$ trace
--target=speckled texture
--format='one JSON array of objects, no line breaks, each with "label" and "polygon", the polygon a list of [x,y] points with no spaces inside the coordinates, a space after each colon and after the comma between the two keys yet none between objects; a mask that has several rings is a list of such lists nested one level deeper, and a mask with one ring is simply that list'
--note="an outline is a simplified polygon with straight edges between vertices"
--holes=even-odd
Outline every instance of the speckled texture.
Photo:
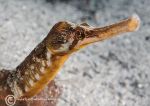
[{"label": "speckled texture", "polygon": [[150,106],[150,47],[150,29],[149,31],[150,23],[149,15],[150,10],[149,5],[150,5],[150,1],[148,0],[101,0],[97,2],[98,6],[96,12],[91,16],[86,10],[81,10],[75,6],[73,6],[73,2],[67,4],[65,3],[59,2],[55,4],[46,3],[44,0],[0,0],[0,61],[1,59],[0,66],[2,68],[6,68],[11,69],[16,67],[47,34],[52,26],[57,22],[61,20],[65,20],[70,21],[77,23],[81,22],[82,20],[86,20],[90,24],[94,26],[101,26],[110,24],[133,14],[133,13],[137,13],[140,17],[142,22],[141,27],[137,32],[125,34],[122,36],[94,44],[86,48],[75,54],[67,61],[57,77],[58,82],[64,87],[62,96],[59,101],[58,106]]}]

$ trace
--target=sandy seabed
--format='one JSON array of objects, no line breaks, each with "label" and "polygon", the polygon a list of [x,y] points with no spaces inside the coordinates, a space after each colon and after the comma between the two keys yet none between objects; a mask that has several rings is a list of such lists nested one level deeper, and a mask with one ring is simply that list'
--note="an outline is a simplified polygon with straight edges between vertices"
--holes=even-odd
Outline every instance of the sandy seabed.
[{"label": "sandy seabed", "polygon": [[64,20],[79,23],[84,19],[91,25],[96,26],[102,26],[110,24],[116,22],[129,16],[136,12],[140,16],[141,20],[141,25],[140,29],[136,32],[123,34],[123,36],[119,36],[102,42],[96,43],[82,50],[77,53],[72,55],[61,70],[57,77],[57,79],[64,88],[61,98],[59,99],[58,106],[150,106],[150,29],[150,0],[106,0],[108,1],[102,0],[95,11],[93,16],[86,11],[78,8],[71,3],[58,2],[54,4],[48,3],[43,0],[0,0],[0,67],[5,68],[11,69],[16,67],[31,51],[47,34],[51,28],[56,22]]}]

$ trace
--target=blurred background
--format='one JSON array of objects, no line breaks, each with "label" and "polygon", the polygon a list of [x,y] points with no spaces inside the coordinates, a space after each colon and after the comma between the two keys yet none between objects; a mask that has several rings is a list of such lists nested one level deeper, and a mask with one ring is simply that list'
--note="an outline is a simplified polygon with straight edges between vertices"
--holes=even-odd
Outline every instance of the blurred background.
[{"label": "blurred background", "polygon": [[140,29],[136,32],[123,34],[123,35],[101,42],[96,43],[82,50],[77,53],[72,55],[61,70],[56,78],[58,82],[63,88],[63,92],[60,99],[59,98],[58,106],[150,106],[150,29],[150,0],[0,0],[0,64],[0,68],[4,68],[11,69],[16,67],[34,48],[47,34],[51,28],[56,22],[65,20],[66,21],[70,21],[76,23],[86,22],[93,26],[102,26],[106,25],[111,24],[127,17],[135,13],[139,15],[141,19],[141,25]]}]

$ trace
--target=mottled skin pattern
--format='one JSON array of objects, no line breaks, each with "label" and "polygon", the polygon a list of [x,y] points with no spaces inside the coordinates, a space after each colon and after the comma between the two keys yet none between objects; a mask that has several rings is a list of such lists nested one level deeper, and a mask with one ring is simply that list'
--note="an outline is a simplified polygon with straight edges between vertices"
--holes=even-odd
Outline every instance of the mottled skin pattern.
[{"label": "mottled skin pattern", "polygon": [[[10,94],[14,95],[17,98],[30,98],[35,97],[39,98],[40,97],[52,98],[55,100],[39,101],[17,101],[16,106],[19,106],[19,104],[26,106],[34,106],[32,105],[41,106],[55,106],[61,90],[57,86],[53,80],[57,74],[58,71],[70,55],[74,52],[79,50],[83,47],[94,42],[100,41],[114,36],[118,34],[126,32],[130,32],[136,30],[139,25],[139,19],[136,15],[127,19],[115,24],[108,26],[100,28],[97,28],[91,27],[85,23],[78,25],[72,24],[74,23],[64,22],[60,22],[55,25],[54,26],[51,30],[47,36],[25,59],[18,67],[12,71],[0,71],[0,95],[4,97]],[[4,101],[3,104],[5,104]],[[50,89],[53,88],[55,89]]]}]

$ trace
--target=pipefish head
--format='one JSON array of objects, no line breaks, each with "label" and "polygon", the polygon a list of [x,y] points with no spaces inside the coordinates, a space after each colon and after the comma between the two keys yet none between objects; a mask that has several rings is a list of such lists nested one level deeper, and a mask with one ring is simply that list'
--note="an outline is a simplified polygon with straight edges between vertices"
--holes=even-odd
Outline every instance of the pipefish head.
[{"label": "pipefish head", "polygon": [[140,21],[138,16],[137,15],[133,15],[133,16],[123,20],[117,23],[103,27],[99,28],[92,27],[85,23],[76,25],[74,23],[66,22],[59,22],[55,24],[49,33],[47,37],[46,45],[51,52],[55,54],[66,54],[74,52],[92,43],[110,38],[121,33],[130,32],[135,31],[139,26]]},{"label": "pipefish head", "polygon": [[47,43],[46,43],[49,50],[53,52],[51,53],[57,53],[64,54],[72,52],[80,49],[80,47],[76,47],[77,44],[84,39],[85,39],[86,35],[86,28],[90,26],[86,25],[87,26],[83,25],[75,25],[74,23],[66,22],[58,22],[60,23],[56,23],[53,27],[49,33],[47,37]]}]

